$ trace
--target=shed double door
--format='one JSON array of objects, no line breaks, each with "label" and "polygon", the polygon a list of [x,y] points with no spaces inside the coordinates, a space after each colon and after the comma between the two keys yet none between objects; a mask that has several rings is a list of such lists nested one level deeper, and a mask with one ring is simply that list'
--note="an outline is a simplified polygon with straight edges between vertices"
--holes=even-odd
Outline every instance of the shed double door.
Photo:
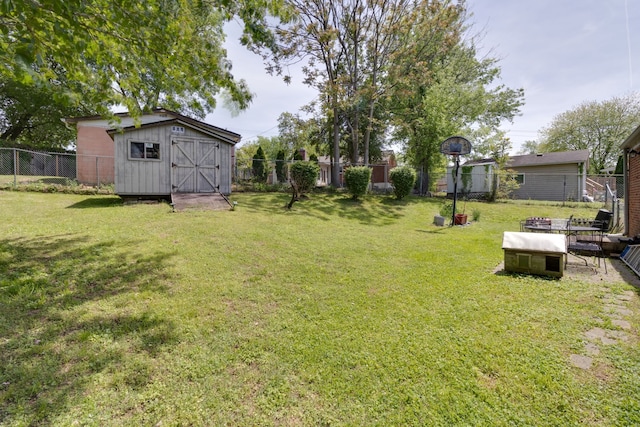
[{"label": "shed double door", "polygon": [[216,140],[198,139],[174,138],[172,141],[172,162],[171,166],[172,170],[172,192],[183,193],[209,193],[219,191],[220,145]]}]

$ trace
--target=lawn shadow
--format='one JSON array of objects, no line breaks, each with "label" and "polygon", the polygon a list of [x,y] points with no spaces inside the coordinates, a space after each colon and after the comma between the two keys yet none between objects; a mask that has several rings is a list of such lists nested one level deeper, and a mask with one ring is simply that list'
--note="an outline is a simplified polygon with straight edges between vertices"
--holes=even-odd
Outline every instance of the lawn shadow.
[{"label": "lawn shadow", "polygon": [[623,281],[629,284],[634,287],[635,292],[640,296],[640,279],[639,275],[634,272],[626,263],[620,259],[608,258],[610,274],[620,278]]},{"label": "lawn shadow", "polygon": [[92,197],[73,204],[66,208],[75,209],[100,208],[118,206],[122,206],[123,202],[121,198],[116,196],[111,196],[107,197]]},{"label": "lawn shadow", "polygon": [[425,229],[417,229],[416,231],[421,233],[430,234],[442,234],[444,233],[446,229],[451,228],[449,227],[437,227],[439,228],[429,230]]},{"label": "lawn shadow", "polygon": [[241,208],[271,214],[277,213],[308,216],[327,221],[336,216],[359,222],[363,224],[378,225],[386,225],[394,223],[404,215],[404,211],[407,206],[421,202],[420,198],[408,198],[398,201],[391,196],[365,196],[365,200],[354,200],[348,195],[343,193],[326,195],[318,194],[311,194],[301,200],[296,202],[290,210],[284,207],[289,201],[291,196],[283,193],[278,199],[278,203],[274,205],[272,196],[266,196],[256,193],[242,203]]},{"label": "lawn shadow", "polygon": [[[0,418],[9,424],[16,422],[32,425],[48,424],[77,404],[73,399],[81,399],[86,389],[98,374],[106,378],[116,378],[120,372],[140,372],[129,379],[122,378],[131,387],[147,384],[151,373],[141,369],[149,359],[176,340],[176,327],[172,321],[154,314],[145,306],[138,304],[127,305],[124,301],[142,292],[166,292],[166,281],[171,278],[166,269],[172,253],[158,253],[142,257],[134,251],[135,242],[96,242],[83,235],[58,235],[33,238],[0,239],[0,309],[3,318],[0,325]],[[114,306],[106,301],[121,301]]]}]

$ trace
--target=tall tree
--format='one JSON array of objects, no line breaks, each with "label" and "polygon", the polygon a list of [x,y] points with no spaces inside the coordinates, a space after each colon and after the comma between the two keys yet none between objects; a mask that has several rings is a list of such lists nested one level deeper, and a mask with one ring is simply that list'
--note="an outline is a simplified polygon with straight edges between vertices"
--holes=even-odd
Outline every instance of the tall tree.
[{"label": "tall tree", "polygon": [[621,97],[616,97],[603,101],[587,101],[575,108],[555,116],[550,125],[540,131],[540,149],[547,152],[589,149],[589,174],[599,174],[603,169],[615,167],[618,158],[621,154],[619,147],[621,143],[640,123],[640,96],[637,92]]},{"label": "tall tree", "polygon": [[317,88],[323,100],[324,113],[331,119],[331,154],[332,162],[331,175],[333,184],[339,182],[339,168],[335,167],[341,157],[340,152],[341,131],[339,126],[341,93],[343,89],[340,80],[342,75],[340,70],[345,53],[336,39],[341,35],[342,17],[337,10],[338,1],[304,0],[288,0],[295,10],[297,18],[292,25],[278,29],[279,40],[282,48],[274,58],[277,69],[282,61],[286,61],[291,58],[303,58],[308,60],[308,65],[303,68],[306,75],[305,83]]},{"label": "tall tree", "polygon": [[60,95],[66,88],[59,86],[25,84],[7,79],[0,79],[0,146],[25,147],[34,149],[57,150],[72,148],[75,142],[75,129],[67,128],[62,120],[66,117],[95,114],[95,110],[85,104],[71,105],[61,100]]},{"label": "tall tree", "polygon": [[535,154],[540,152],[540,145],[538,141],[534,140],[528,140],[523,143],[521,147],[520,146],[519,154]]},{"label": "tall tree", "polygon": [[479,128],[467,131],[468,138],[473,142],[473,152],[472,157],[477,159],[490,158],[499,161],[507,157],[509,152],[512,148],[512,144],[509,138],[506,137],[505,131],[484,126],[477,127]]},{"label": "tall tree", "polygon": [[51,65],[64,69],[68,80],[76,83],[82,91],[71,90],[61,95],[61,101],[77,106],[80,100],[106,114],[112,105],[125,105],[133,115],[160,105],[199,117],[212,110],[216,104],[216,96],[222,92],[242,109],[251,101],[251,95],[245,83],[234,79],[224,46],[223,24],[237,16],[244,22],[243,43],[275,47],[272,35],[267,26],[267,14],[287,18],[287,13],[281,0],[266,2],[251,0],[244,2],[181,0],[147,0],[143,2],[129,2],[118,0],[12,0],[0,2],[0,77],[27,85],[55,85],[56,70]]},{"label": "tall tree", "polygon": [[[403,58],[399,65],[407,70],[413,62],[419,64],[420,68],[402,77],[398,71],[398,81],[393,98],[393,109],[396,139],[403,142],[407,149],[407,158],[415,166],[423,169],[423,189],[428,189],[431,184],[430,174],[444,167],[446,160],[439,150],[441,142],[449,136],[461,133],[469,133],[474,126],[486,129],[487,134],[495,133],[503,120],[513,120],[523,102],[523,91],[511,89],[495,83],[500,73],[496,59],[487,57],[479,60],[473,39],[463,39],[461,33],[444,33],[444,40],[450,44],[446,47],[435,38],[431,45],[424,45],[424,40],[415,40],[416,49],[414,54]],[[450,25],[462,29],[465,17],[463,11],[449,11]]]},{"label": "tall tree", "polygon": [[[385,85],[392,84],[385,77],[394,52],[403,47],[401,33],[409,34],[413,27],[411,22],[424,13],[430,3],[444,3],[448,1],[376,0],[290,0],[298,15],[298,20],[292,25],[279,27],[279,41],[283,47],[277,60],[308,58],[308,64],[304,69],[306,76],[305,83],[318,88],[326,115],[331,119],[332,133],[332,158],[337,163],[342,153],[340,147],[344,142],[348,142],[347,152],[352,163],[359,163],[361,154],[365,164],[371,159],[370,148],[373,137],[384,135],[385,114],[376,114],[376,106],[386,90]],[[332,168],[332,182],[338,182],[339,168]]]}]

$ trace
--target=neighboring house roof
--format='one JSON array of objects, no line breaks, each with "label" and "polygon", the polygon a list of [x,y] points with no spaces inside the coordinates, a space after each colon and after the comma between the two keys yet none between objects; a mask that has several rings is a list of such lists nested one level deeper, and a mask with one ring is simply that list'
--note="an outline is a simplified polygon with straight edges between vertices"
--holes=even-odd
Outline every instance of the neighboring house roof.
[{"label": "neighboring house roof", "polygon": [[638,126],[631,134],[630,136],[626,138],[624,142],[621,144],[620,148],[625,149],[629,148],[632,149],[636,147],[638,145],[640,145],[640,126]]},{"label": "neighboring house roof", "polygon": [[512,168],[532,166],[537,166],[561,164],[584,163],[588,162],[589,156],[589,150],[578,150],[576,151],[556,152],[533,154],[514,156],[510,156],[507,162],[507,167]]},{"label": "neighboring house roof", "polygon": [[226,142],[235,145],[238,141],[230,139],[223,135],[217,130],[211,131],[210,127],[197,126],[192,123],[176,118],[169,119],[140,124],[139,126],[132,125],[124,127],[115,127],[107,130],[107,133],[113,137],[114,134],[127,131],[145,128],[168,125],[169,124],[177,124],[191,128],[207,135],[221,139]]},{"label": "neighboring house roof", "polygon": [[140,119],[139,123],[135,123],[127,112],[113,114],[121,121],[106,121],[104,117],[95,115],[69,118],[64,119],[65,122],[71,124],[89,121],[104,121],[108,132],[114,129],[127,129],[131,127],[139,126],[163,122],[167,123],[173,120],[179,120],[193,128],[198,129],[206,133],[215,135],[219,137],[223,137],[231,143],[235,144],[240,141],[241,135],[231,131],[191,118],[170,110],[162,108],[155,108],[149,113],[144,113]]}]

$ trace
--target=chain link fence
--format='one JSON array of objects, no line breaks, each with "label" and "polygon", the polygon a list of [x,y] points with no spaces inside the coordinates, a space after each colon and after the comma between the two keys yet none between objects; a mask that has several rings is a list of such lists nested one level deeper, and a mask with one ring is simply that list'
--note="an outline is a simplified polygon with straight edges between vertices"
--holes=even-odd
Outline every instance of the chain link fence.
[{"label": "chain link fence", "polygon": [[[252,162],[237,162],[235,166],[232,178],[236,188],[252,188],[268,186],[275,189],[289,186],[288,170],[291,164],[300,160],[278,160],[274,161],[258,159],[255,162],[264,164],[263,168],[254,168]],[[394,167],[386,163],[368,165],[372,169],[371,186],[371,191],[378,193],[387,193],[392,191],[392,187],[389,179],[390,170]],[[317,163],[319,167],[319,173],[316,185],[318,187],[327,187],[331,185],[340,188],[344,188],[343,169],[349,166],[341,163],[337,164],[340,179],[336,186],[331,181],[331,172],[332,162],[320,160]]]},{"label": "chain link fence", "polygon": [[74,154],[62,153],[51,153],[41,152],[12,148],[0,148],[0,184],[15,184],[49,179],[53,183],[58,182],[63,183],[67,180],[74,180],[76,177],[76,157]]},{"label": "chain link fence", "polygon": [[15,185],[34,182],[38,182],[58,184],[64,184],[70,181],[76,181],[83,184],[95,186],[113,184],[114,180],[114,157],[94,156],[80,156],[70,153],[40,152],[14,148],[0,148],[0,185]]}]

